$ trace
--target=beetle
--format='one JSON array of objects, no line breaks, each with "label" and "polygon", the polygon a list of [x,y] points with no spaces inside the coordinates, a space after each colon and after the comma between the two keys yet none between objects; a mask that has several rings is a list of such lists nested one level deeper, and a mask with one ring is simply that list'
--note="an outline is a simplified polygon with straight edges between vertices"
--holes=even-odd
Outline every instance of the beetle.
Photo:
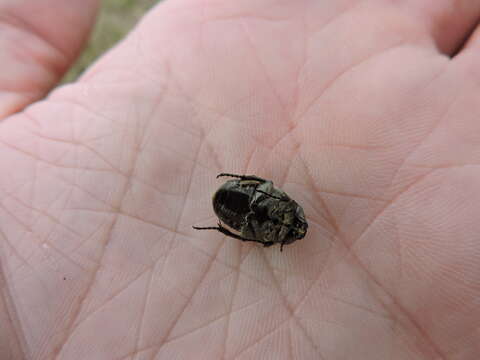
[{"label": "beetle", "polygon": [[219,220],[217,227],[192,227],[197,230],[216,230],[230,237],[244,241],[250,241],[260,243],[266,248],[277,243],[281,244],[280,250],[283,251],[283,246],[305,237],[308,227],[304,212],[301,206],[287,195],[284,191],[274,186],[272,181],[264,179],[254,175],[241,175],[222,173],[216,177],[232,177],[236,179],[226,181],[215,193],[212,200],[214,211]]}]

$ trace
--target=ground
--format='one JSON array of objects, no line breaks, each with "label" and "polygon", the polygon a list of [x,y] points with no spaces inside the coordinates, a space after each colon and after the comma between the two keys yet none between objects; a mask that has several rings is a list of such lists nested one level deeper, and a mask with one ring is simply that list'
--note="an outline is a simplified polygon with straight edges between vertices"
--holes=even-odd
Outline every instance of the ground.
[{"label": "ground", "polygon": [[90,39],[82,54],[76,63],[65,76],[63,82],[67,83],[73,81],[93,62],[107,50],[124,37],[132,28],[149,8],[162,0],[104,0],[101,7],[97,20],[97,22]]}]

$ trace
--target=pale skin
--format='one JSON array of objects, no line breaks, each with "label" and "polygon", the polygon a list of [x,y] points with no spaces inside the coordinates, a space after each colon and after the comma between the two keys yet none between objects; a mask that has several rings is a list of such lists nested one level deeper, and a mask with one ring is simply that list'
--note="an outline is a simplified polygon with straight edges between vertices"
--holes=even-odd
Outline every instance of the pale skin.
[{"label": "pale skin", "polygon": [[[388,359],[479,359],[480,347],[480,33],[478,29],[479,0],[354,1],[274,0],[171,0],[153,9],[128,38],[93,65],[76,83],[55,89],[61,75],[73,63],[95,19],[96,0],[0,0],[0,63],[0,168],[0,359]],[[242,242],[212,231],[196,231],[191,227],[216,224],[210,201],[221,181],[214,178],[220,172],[254,174],[272,180],[303,206],[309,223],[308,236],[283,249]]]}]

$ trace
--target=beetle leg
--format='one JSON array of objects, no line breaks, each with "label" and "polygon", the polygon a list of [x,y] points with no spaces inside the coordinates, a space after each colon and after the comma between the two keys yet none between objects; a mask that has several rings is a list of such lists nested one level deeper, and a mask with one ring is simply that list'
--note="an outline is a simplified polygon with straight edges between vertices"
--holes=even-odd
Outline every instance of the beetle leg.
[{"label": "beetle leg", "polygon": [[261,193],[269,197],[279,200],[284,201],[288,201],[289,199],[284,198],[275,196],[261,190],[256,189],[256,193],[257,192]]},{"label": "beetle leg", "polygon": [[270,181],[264,181],[266,182],[260,184],[255,188],[255,192],[252,197],[251,201],[251,205],[255,204],[259,201],[262,196],[261,194],[264,194],[270,197],[275,197],[269,194],[273,189],[273,183]]},{"label": "beetle leg", "polygon": [[191,226],[195,229],[198,230],[216,230],[222,233],[227,236],[243,241],[247,241],[258,242],[263,244],[264,243],[258,240],[244,238],[232,232],[225,228],[219,223],[217,227],[201,227]]},{"label": "beetle leg", "polygon": [[[241,233],[248,237],[249,238],[261,238],[261,232],[258,223],[258,221],[254,219],[255,213],[253,212],[249,212],[245,217],[244,223],[243,224],[241,228]],[[257,241],[262,243],[264,243],[261,241]]]},{"label": "beetle leg", "polygon": [[219,227],[202,227],[192,226],[193,229],[200,230],[219,230]]},{"label": "beetle leg", "polygon": [[238,178],[242,180],[252,180],[257,181],[263,183],[268,181],[264,179],[253,175],[241,175],[226,173],[221,173],[215,178],[224,177],[231,177]]}]

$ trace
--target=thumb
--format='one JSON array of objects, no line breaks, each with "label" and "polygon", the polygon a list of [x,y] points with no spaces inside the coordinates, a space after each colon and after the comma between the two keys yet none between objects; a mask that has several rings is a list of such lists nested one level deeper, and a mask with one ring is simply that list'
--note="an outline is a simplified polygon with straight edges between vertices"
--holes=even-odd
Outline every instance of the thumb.
[{"label": "thumb", "polygon": [[1,63],[0,82],[0,119],[20,110],[32,102],[44,96],[59,80],[77,56],[91,29],[94,22],[99,0],[38,0],[34,1],[24,0],[0,0],[0,59]]}]

